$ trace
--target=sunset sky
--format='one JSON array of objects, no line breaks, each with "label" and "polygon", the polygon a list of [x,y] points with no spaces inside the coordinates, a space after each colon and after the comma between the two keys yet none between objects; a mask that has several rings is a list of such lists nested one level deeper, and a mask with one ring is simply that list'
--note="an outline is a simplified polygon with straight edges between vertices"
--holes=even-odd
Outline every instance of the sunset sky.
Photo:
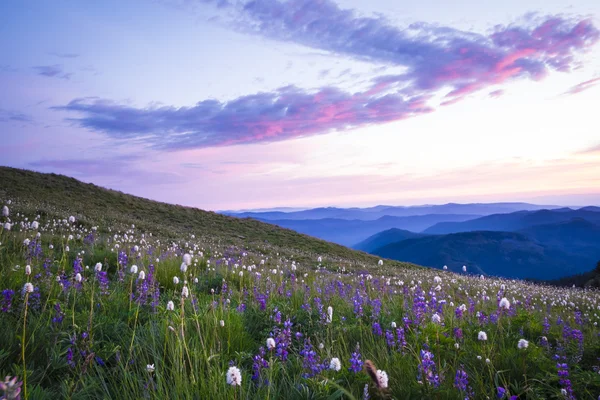
[{"label": "sunset sky", "polygon": [[351,0],[321,1],[153,0],[57,1],[3,0],[0,6],[0,164],[67,175],[95,184],[158,200],[216,210],[280,207],[351,206],[497,201],[521,201],[573,205],[600,204],[600,1],[592,0],[419,1]]}]

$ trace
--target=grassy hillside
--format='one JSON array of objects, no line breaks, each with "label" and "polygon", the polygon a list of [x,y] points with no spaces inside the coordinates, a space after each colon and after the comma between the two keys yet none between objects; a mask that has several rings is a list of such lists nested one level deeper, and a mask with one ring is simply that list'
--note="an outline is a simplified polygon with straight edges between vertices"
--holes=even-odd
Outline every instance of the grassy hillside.
[{"label": "grassy hillside", "polygon": [[[182,232],[188,232],[202,238],[208,243],[218,243],[222,248],[229,244],[276,253],[281,252],[300,260],[305,259],[313,259],[318,255],[326,254],[332,258],[357,267],[376,264],[379,258],[338,245],[313,238],[288,229],[250,219],[235,218],[194,208],[162,203],[83,183],[75,179],[60,175],[39,173],[31,171],[4,167],[0,167],[0,199],[13,199],[21,211],[52,217],[76,216],[83,224],[119,227],[123,230],[133,224],[142,230],[151,232],[165,238],[175,238],[181,236]],[[390,262],[389,267],[411,267],[408,263]]]},{"label": "grassy hillside", "polygon": [[408,268],[356,252],[254,221],[237,220],[195,210],[157,203],[109,191],[61,177],[4,169],[0,184],[5,198],[0,198],[0,378],[0,398],[33,400],[148,399],[220,400],[285,399],[299,400],[480,399],[596,399],[600,393],[600,292],[560,288],[515,280],[482,278],[478,276],[424,268]]}]

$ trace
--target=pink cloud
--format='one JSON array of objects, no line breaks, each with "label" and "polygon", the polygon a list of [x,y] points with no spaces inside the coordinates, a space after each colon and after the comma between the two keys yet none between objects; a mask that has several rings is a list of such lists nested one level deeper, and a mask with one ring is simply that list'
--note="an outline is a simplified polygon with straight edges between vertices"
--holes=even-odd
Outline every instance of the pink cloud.
[{"label": "pink cloud", "polygon": [[599,83],[600,83],[600,77],[592,79],[580,83],[575,85],[568,90],[563,94],[568,95],[576,94],[593,87]]}]

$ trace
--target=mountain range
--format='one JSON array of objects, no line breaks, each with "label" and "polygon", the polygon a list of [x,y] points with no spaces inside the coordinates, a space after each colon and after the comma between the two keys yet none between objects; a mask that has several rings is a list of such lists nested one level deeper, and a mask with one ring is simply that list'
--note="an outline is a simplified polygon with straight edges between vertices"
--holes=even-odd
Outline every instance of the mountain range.
[{"label": "mountain range", "polygon": [[561,208],[559,206],[543,205],[515,202],[507,203],[475,203],[463,204],[451,203],[440,205],[398,206],[381,205],[365,208],[348,208],[326,207],[290,212],[281,211],[267,212],[237,212],[227,211],[222,213],[241,218],[253,218],[261,220],[310,220],[331,218],[336,219],[359,220],[375,220],[385,216],[394,216],[398,217],[417,216],[432,214],[440,214],[447,215],[454,214],[480,216],[501,213],[508,213],[525,210],[535,210]]},{"label": "mountain range", "polygon": [[[600,258],[600,225],[596,222],[600,216],[600,211],[594,211],[589,220],[579,217],[583,214],[577,210],[562,210],[553,211],[562,214],[568,218],[555,223],[556,215],[552,213],[540,213],[547,216],[545,220],[538,217],[525,219],[531,223],[548,222],[510,231],[490,230],[478,230],[444,234],[417,234],[392,230],[381,232],[357,244],[354,248],[387,258],[413,262],[426,266],[440,268],[445,265],[451,270],[461,271],[463,265],[467,266],[468,272],[514,278],[524,278],[540,280],[550,280],[588,272]],[[494,220],[504,227],[509,224],[496,215]],[[503,216],[509,221],[513,221],[513,214]]]}]

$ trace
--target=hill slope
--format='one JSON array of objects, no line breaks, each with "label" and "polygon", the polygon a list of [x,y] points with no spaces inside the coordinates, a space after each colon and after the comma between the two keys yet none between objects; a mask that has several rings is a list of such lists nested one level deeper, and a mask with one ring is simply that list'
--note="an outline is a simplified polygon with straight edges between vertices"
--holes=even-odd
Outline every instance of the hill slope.
[{"label": "hill slope", "polygon": [[[263,251],[270,248],[274,251],[292,253],[296,258],[303,257],[314,258],[316,254],[324,254],[356,264],[376,264],[379,258],[337,245],[303,235],[290,230],[253,220],[236,218],[194,208],[162,203],[87,184],[65,176],[54,174],[44,174],[31,171],[0,166],[0,198],[18,200],[18,205],[23,211],[62,218],[66,215],[74,215],[83,223],[120,227],[125,229],[134,224],[139,228],[166,237],[175,237],[183,232],[205,238],[210,243],[220,243],[224,247],[230,244],[244,247],[255,246]],[[407,265],[395,262],[396,266]]]}]

